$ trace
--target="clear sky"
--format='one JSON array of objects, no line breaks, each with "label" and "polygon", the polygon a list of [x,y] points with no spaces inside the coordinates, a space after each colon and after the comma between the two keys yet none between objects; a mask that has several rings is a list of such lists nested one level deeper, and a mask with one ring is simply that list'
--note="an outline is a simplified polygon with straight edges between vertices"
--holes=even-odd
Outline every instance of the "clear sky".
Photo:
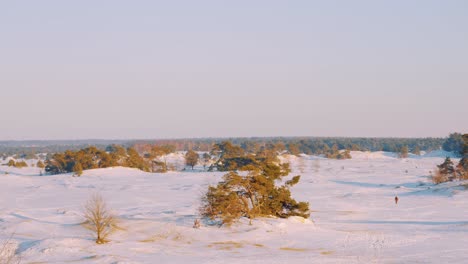
[{"label": "clear sky", "polygon": [[446,136],[450,132],[468,132],[468,1],[445,0],[339,1],[328,0],[316,1],[232,0],[142,1],[90,0],[68,1],[0,1],[0,140],[20,139],[153,138],[256,136],[380,136],[407,137]]}]

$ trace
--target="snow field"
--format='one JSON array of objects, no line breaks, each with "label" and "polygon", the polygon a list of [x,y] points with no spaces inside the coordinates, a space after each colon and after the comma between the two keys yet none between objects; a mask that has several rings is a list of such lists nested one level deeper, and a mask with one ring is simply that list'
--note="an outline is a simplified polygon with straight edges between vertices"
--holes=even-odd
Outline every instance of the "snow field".
[{"label": "snow field", "polygon": [[[291,176],[302,174],[300,182],[291,189],[295,200],[310,202],[311,216],[308,220],[296,217],[286,219],[264,218],[254,220],[251,226],[245,218],[231,228],[212,226],[205,221],[200,229],[192,228],[200,202],[200,198],[208,185],[218,183],[223,173],[204,172],[200,165],[195,172],[190,171],[155,174],[120,167],[85,171],[81,178],[69,175],[39,176],[40,169],[33,167],[18,169],[0,165],[0,241],[6,241],[12,235],[8,248],[15,250],[23,263],[65,263],[69,262],[88,263],[319,263],[464,263],[467,257],[468,227],[468,182],[453,182],[435,186],[428,180],[429,172],[442,162],[446,153],[429,153],[421,157],[413,156],[406,159],[398,159],[390,153],[378,152],[352,152],[353,160],[330,160],[313,156],[283,156],[282,160],[290,162],[293,169]],[[94,192],[99,192],[118,218],[118,229],[111,233],[109,244],[95,245],[92,233],[83,226],[83,205]],[[172,156],[167,159],[173,163],[182,156]],[[401,199],[397,205],[393,202],[395,194]]]}]

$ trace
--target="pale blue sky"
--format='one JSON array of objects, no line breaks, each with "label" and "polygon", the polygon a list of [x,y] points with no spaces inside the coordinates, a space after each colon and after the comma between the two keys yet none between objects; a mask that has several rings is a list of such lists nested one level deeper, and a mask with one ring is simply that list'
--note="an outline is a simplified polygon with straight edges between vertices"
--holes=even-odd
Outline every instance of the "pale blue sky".
[{"label": "pale blue sky", "polygon": [[405,137],[444,136],[453,131],[468,132],[468,1],[410,1],[406,0],[396,1],[254,1],[94,1],[31,1],[0,1],[0,140],[21,139],[144,138],[213,137],[246,136],[382,136]]}]

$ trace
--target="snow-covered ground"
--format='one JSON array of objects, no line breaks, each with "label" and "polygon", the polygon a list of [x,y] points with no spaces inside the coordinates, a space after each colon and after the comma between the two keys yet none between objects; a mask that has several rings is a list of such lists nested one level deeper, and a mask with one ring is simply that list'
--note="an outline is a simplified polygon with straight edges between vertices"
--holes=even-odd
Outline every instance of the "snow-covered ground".
[{"label": "snow-covered ground", "polygon": [[[192,229],[201,195],[209,184],[215,184],[223,174],[204,172],[200,166],[196,172],[172,172],[164,174],[153,174],[127,168],[111,168],[85,171],[80,178],[69,175],[39,176],[40,168],[33,167],[18,169],[0,165],[0,240],[5,241],[12,235],[8,247],[16,250],[23,263],[295,263],[466,263],[468,256],[468,182],[454,182],[435,186],[428,180],[429,172],[442,162],[446,153],[429,153],[422,157],[412,156],[406,159],[397,159],[392,153],[378,152],[352,152],[353,160],[332,160],[311,156],[282,156],[283,160],[291,162],[294,174],[302,174],[301,182],[292,189],[293,197],[300,201],[309,201],[312,212],[309,219],[296,218],[284,219],[256,219],[251,226],[246,220],[230,228],[203,225],[200,229]],[[95,192],[99,192],[118,217],[118,229],[110,237],[111,242],[103,245],[95,244],[92,233],[83,227],[82,208],[87,199]],[[400,199],[397,205],[393,202],[396,194]],[[168,159],[174,161],[177,157]]]}]

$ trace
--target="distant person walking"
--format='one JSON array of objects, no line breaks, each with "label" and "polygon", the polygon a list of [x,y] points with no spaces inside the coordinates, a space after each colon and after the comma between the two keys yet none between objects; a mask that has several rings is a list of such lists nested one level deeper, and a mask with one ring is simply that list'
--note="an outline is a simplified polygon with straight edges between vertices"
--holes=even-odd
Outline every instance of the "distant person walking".
[{"label": "distant person walking", "polygon": [[395,196],[394,200],[395,198],[395,204],[398,204],[399,199],[398,196]]},{"label": "distant person walking", "polygon": [[197,228],[196,229],[200,228],[201,224],[199,219],[195,219],[194,223],[193,228]]}]

